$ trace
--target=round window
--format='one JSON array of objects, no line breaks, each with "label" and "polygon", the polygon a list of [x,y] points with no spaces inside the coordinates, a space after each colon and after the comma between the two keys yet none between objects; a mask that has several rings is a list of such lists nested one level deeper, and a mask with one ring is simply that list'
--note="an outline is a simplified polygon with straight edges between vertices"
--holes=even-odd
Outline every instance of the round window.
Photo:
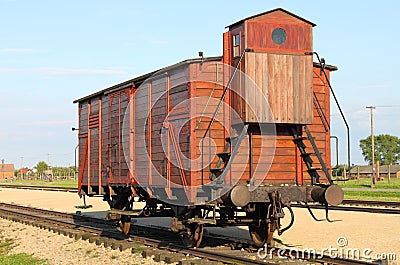
[{"label": "round window", "polygon": [[277,28],[273,30],[272,35],[272,39],[274,43],[279,45],[284,43],[286,40],[286,33],[284,29],[280,28]]}]

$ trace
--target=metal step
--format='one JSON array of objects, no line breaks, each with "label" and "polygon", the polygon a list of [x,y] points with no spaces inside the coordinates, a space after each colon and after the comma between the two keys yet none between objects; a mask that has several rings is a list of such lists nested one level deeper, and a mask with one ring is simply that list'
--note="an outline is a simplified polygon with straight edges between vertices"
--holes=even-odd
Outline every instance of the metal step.
[{"label": "metal step", "polygon": [[221,175],[223,172],[225,168],[210,168],[210,172],[215,176],[217,177]]},{"label": "metal step", "polygon": [[309,156],[314,154],[316,153],[310,152],[307,152],[299,154],[303,157]]},{"label": "metal step", "polygon": [[312,167],[311,167],[307,170],[309,171],[313,171],[322,170],[322,168]]},{"label": "metal step", "polygon": [[309,137],[298,136],[296,137],[294,137],[293,140],[296,141],[301,141],[309,139],[307,138]]},{"label": "metal step", "polygon": [[221,158],[224,162],[228,161],[230,159],[231,153],[229,152],[220,152],[222,153],[217,153],[217,156]]},{"label": "metal step", "polygon": [[226,137],[225,140],[230,143],[232,143],[232,141],[237,139],[239,137],[237,136],[228,136],[230,137]]}]

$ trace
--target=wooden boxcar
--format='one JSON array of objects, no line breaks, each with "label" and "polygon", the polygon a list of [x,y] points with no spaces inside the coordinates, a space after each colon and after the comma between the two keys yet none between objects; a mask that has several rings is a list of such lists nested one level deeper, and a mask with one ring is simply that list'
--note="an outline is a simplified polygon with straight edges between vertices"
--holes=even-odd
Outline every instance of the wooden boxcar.
[{"label": "wooden boxcar", "polygon": [[[283,233],[279,220],[284,217],[283,207],[290,207],[291,202],[315,202],[336,205],[343,201],[343,192],[330,180],[330,89],[327,80],[336,67],[313,62],[312,31],[314,24],[283,9],[275,9],[237,22],[229,26],[223,36],[223,56],[189,59],[105,89],[75,101],[79,106],[79,194],[88,196],[103,195],[110,205],[110,214],[128,233],[131,217],[172,216],[172,230],[181,233],[187,246],[199,246],[204,226],[248,225],[253,242],[259,246],[269,242],[275,229]],[[138,211],[134,210],[136,201],[146,201],[146,206]]]}]

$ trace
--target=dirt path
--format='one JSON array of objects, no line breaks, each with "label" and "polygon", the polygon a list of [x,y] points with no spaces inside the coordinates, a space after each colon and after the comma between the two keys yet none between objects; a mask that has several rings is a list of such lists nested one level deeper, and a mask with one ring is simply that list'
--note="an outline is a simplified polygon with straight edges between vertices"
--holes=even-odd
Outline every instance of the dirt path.
[{"label": "dirt path", "polygon": [[[275,233],[276,246],[291,247],[301,249],[310,248],[314,248],[318,251],[330,247],[345,251],[351,249],[357,249],[361,252],[367,250],[368,254],[372,259],[377,258],[379,254],[395,253],[399,262],[400,260],[400,215],[378,214],[369,213],[332,211],[330,214],[331,219],[337,220],[341,221],[331,223],[314,221],[306,209],[299,209],[294,209],[295,215],[295,224],[291,229],[280,236]],[[0,201],[56,210],[66,212],[76,212],[75,205],[82,205],[82,202],[76,194],[60,192],[37,191],[6,189],[0,190]],[[83,214],[104,218],[108,208],[107,204],[103,202],[101,198],[87,198],[88,204],[92,204],[93,208],[82,210]],[[207,228],[208,232],[227,235],[233,237],[248,238],[248,232],[244,229],[233,227],[227,228]],[[152,224],[158,226],[168,226],[170,222],[168,218],[140,219],[138,223]],[[320,210],[315,210],[315,214],[320,218],[324,217],[324,211]],[[339,237],[341,243],[347,243],[341,247],[338,244]],[[288,222],[288,218],[282,223]]]}]

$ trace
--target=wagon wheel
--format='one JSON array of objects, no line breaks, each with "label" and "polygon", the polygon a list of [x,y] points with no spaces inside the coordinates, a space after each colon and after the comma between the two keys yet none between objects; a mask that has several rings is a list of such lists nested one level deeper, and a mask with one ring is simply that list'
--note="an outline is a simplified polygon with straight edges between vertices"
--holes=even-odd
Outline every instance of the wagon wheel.
[{"label": "wagon wheel", "polygon": [[270,231],[270,225],[266,223],[261,223],[260,225],[252,224],[249,225],[249,232],[252,240],[257,247],[260,247],[270,243],[272,240],[273,235],[273,231]]},{"label": "wagon wheel", "polygon": [[119,228],[120,228],[122,233],[126,235],[129,234],[131,223],[131,218],[129,216],[123,215],[122,214],[120,221],[118,222]]},{"label": "wagon wheel", "polygon": [[185,246],[189,248],[195,247],[199,247],[202,241],[203,234],[204,230],[204,225],[202,224],[193,223],[188,225],[186,231],[182,232],[181,235],[184,246]]},{"label": "wagon wheel", "polygon": [[[113,205],[115,209],[128,211],[132,209],[131,208],[129,197],[121,195],[118,195],[113,201]],[[123,233],[124,234],[128,234],[130,230],[131,222],[131,217],[126,215],[121,215],[120,218],[117,223],[117,229]]]}]

